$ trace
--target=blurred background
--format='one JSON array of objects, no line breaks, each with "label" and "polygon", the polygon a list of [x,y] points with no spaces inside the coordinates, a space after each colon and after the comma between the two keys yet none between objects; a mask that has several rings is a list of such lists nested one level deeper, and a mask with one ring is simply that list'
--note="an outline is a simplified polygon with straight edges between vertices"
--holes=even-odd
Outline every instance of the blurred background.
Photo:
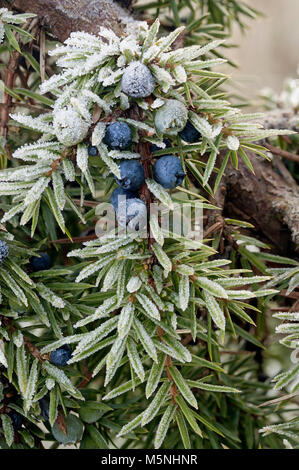
[{"label": "blurred background", "polygon": [[247,0],[248,4],[264,13],[266,17],[261,17],[254,21],[246,21],[249,25],[244,35],[236,26],[233,35],[232,42],[240,47],[230,49],[227,55],[240,67],[234,70],[228,67],[227,72],[233,76],[234,82],[244,94],[251,98],[257,95],[260,90],[265,87],[271,87],[277,92],[281,91],[285,77],[291,77],[296,78],[299,61],[299,0]]}]

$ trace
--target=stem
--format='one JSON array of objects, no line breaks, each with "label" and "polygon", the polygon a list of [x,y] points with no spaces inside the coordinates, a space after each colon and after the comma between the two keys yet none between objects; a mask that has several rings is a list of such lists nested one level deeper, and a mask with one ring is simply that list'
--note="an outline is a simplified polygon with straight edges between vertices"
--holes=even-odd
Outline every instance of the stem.
[{"label": "stem", "polygon": [[266,144],[263,145],[272,153],[276,155],[280,156],[294,162],[299,163],[299,155],[297,155],[282,149],[278,147],[276,147],[266,143]]},{"label": "stem", "polygon": [[[1,104],[0,125],[0,135],[6,138],[7,134],[8,125],[10,110],[12,103],[12,97],[5,91],[3,99],[3,103]],[[19,62],[19,52],[14,50],[11,54],[7,65],[5,81],[5,86],[10,89],[12,89],[14,85],[15,76],[17,67]],[[7,155],[8,153],[8,158],[10,158],[10,153],[8,148],[6,144]]]}]

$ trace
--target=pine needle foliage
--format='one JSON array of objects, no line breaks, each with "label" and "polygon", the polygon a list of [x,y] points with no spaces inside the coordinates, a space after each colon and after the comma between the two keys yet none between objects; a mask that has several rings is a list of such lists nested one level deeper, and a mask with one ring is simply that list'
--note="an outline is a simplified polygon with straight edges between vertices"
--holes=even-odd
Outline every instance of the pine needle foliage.
[{"label": "pine needle foliage", "polygon": [[[130,26],[121,38],[103,27],[97,36],[76,31],[63,43],[50,50],[58,71],[30,93],[42,106],[43,112],[25,113],[18,109],[11,114],[11,125],[19,136],[10,162],[5,157],[6,142],[2,142],[0,189],[2,215],[0,239],[7,243],[9,254],[0,266],[1,312],[0,335],[0,411],[1,415],[0,446],[15,448],[37,447],[41,441],[49,441],[53,446],[75,444],[81,448],[271,448],[295,445],[295,430],[298,420],[272,426],[273,419],[284,422],[284,410],[264,401],[273,384],[259,380],[260,368],[254,357],[245,347],[264,348],[257,328],[268,302],[286,287],[289,293],[298,285],[298,262],[269,254],[268,246],[253,238],[243,236],[238,229],[242,222],[226,220],[236,226],[232,236],[241,258],[241,268],[235,257],[223,260],[217,253],[219,239],[187,240],[171,228],[166,234],[155,215],[148,220],[152,235],[144,238],[141,233],[108,231],[99,237],[88,236],[97,216],[96,204],[107,200],[120,175],[119,160],[140,160],[145,167],[150,145],[158,146],[152,158],[169,154],[163,139],[171,139],[171,153],[179,157],[187,176],[181,186],[170,192],[157,183],[148,168],[142,195],[146,203],[156,201],[172,212],[178,203],[193,209],[198,202],[205,211],[215,209],[198,188],[211,195],[217,189],[229,159],[236,168],[241,158],[252,171],[248,149],[263,157],[266,150],[254,143],[291,132],[284,130],[267,130],[257,123],[258,114],[245,114],[230,104],[220,87],[227,76],[212,69],[224,63],[217,52],[223,43],[218,23],[230,30],[230,11],[241,25],[243,15],[253,17],[256,13],[241,2],[201,2],[203,16],[181,27],[180,11],[187,3],[192,14],[197,2],[157,2],[147,7],[171,9],[176,28],[166,35],[161,32],[159,18],[150,25],[142,21]],[[178,100],[201,137],[197,143],[188,144],[175,133],[168,134],[157,128],[155,118],[160,108],[170,100]],[[135,61],[145,63],[155,79],[155,88],[150,98],[130,98],[122,91],[121,80],[127,65]],[[110,150],[103,140],[107,123],[116,120],[125,122],[132,128],[133,144],[129,151]],[[287,336],[281,341],[288,347],[298,347],[297,313],[281,314],[277,318],[289,321],[276,329]],[[56,261],[49,269],[35,272],[30,269],[30,259],[46,249]],[[71,356],[64,368],[53,364],[50,353],[66,346],[71,347]],[[275,390],[286,386],[299,374],[296,367],[276,377]],[[31,18],[1,11],[3,27]],[[5,47],[19,51],[20,46],[10,27],[5,29]],[[18,431],[13,426],[13,412],[23,417]],[[185,47],[175,47],[175,43],[183,33],[187,39]],[[216,157],[221,152],[226,154],[221,168],[216,168]],[[34,61],[27,56],[40,84],[40,73]],[[88,156],[89,144],[97,148],[98,157]],[[209,184],[212,173],[219,175],[213,188]],[[283,269],[271,268],[271,263],[282,263]],[[208,155],[207,164],[200,161],[202,155]],[[27,94],[20,89],[9,93]],[[205,21],[207,8],[210,20]],[[202,35],[201,24],[207,29]]]}]

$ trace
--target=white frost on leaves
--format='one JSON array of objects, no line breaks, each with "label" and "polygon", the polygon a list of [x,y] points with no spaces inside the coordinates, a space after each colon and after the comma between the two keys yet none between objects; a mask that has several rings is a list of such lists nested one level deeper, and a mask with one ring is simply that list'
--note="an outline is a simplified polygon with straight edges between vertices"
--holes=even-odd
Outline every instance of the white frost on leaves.
[{"label": "white frost on leaves", "polygon": [[91,120],[88,121],[82,118],[74,107],[69,106],[64,108],[60,109],[54,112],[53,127],[58,140],[62,143],[67,146],[72,146],[82,141],[86,136],[88,132],[89,127],[91,124]]},{"label": "white frost on leaves", "polygon": [[145,377],[145,373],[140,356],[137,349],[135,341],[130,337],[129,337],[126,344],[127,348],[128,357],[131,365],[136,374],[140,380],[142,382],[143,382]]},{"label": "white frost on leaves", "polygon": [[11,418],[10,417],[8,414],[1,414],[1,416],[2,428],[6,443],[7,443],[8,447],[11,447],[14,441],[14,436],[15,434]]},{"label": "white frost on leaves", "polygon": [[4,353],[4,343],[1,339],[0,342],[0,362],[6,369],[8,366],[6,357]]},{"label": "white frost on leaves", "polygon": [[153,237],[159,245],[163,246],[164,242],[164,237],[163,232],[159,224],[159,222],[158,218],[156,214],[151,214],[150,217],[150,227],[152,234]]},{"label": "white frost on leaves", "polygon": [[151,107],[152,109],[156,109],[160,107],[165,103],[163,99],[159,98],[157,98],[152,102]]},{"label": "white frost on leaves", "polygon": [[26,144],[18,148],[12,155],[13,158],[20,159],[27,161],[31,158],[34,162],[38,158],[46,159],[45,158],[51,159],[57,158],[59,154],[58,154],[63,148],[59,142],[44,142],[38,141],[33,144]]},{"label": "white frost on leaves", "polygon": [[125,30],[127,35],[131,35],[138,38],[139,40],[143,40],[145,37],[149,27],[148,28],[148,23],[145,21],[136,21],[136,19],[129,15],[124,18],[121,19],[125,22],[126,26]]},{"label": "white frost on leaves", "polygon": [[106,130],[106,126],[104,123],[100,122],[95,126],[95,127],[93,132],[91,142],[93,146],[98,146],[102,141],[105,135]]},{"label": "white frost on leaves", "polygon": [[42,366],[49,375],[64,388],[75,398],[82,400],[84,400],[83,396],[82,395],[73,385],[70,380],[64,372],[60,369],[47,361],[45,361]]},{"label": "white frost on leaves", "polygon": [[160,315],[159,311],[157,307],[145,294],[140,293],[136,295],[136,298],[140,304],[145,310],[149,316],[155,319],[160,320]]},{"label": "white frost on leaves", "polygon": [[114,159],[140,159],[140,155],[141,154],[132,152],[115,150],[111,150],[109,153],[109,156]]},{"label": "white frost on leaves", "polygon": [[215,298],[211,295],[205,291],[204,292],[204,293],[206,304],[207,309],[217,327],[224,332],[225,328],[225,317],[223,312]]},{"label": "white frost on leaves", "polygon": [[160,51],[160,48],[156,45],[155,44],[153,45],[147,49],[145,53],[143,54],[143,58],[144,62],[148,62],[152,61],[155,57],[157,57]]},{"label": "white frost on leaves", "polygon": [[119,68],[123,68],[126,64],[126,57],[124,55],[120,55],[117,60],[117,65]]},{"label": "white frost on leaves", "polygon": [[141,287],[142,283],[139,277],[137,276],[132,276],[128,282],[126,288],[129,293],[131,293],[135,292]]},{"label": "white frost on leaves", "polygon": [[68,159],[64,159],[62,163],[62,164],[64,175],[67,181],[75,181],[75,169],[73,163]]},{"label": "white frost on leaves", "polygon": [[0,45],[3,42],[5,33],[4,26],[3,22],[0,19]]},{"label": "white frost on leaves", "polygon": [[101,291],[106,292],[111,289],[111,288],[117,281],[122,269],[123,263],[124,261],[120,260],[116,260],[111,266],[107,272],[107,273],[104,279],[103,284]]},{"label": "white frost on leaves", "polygon": [[52,305],[57,308],[63,308],[66,306],[65,305],[64,301],[48,288],[43,284],[38,282],[37,287],[39,292],[41,296],[42,297]]},{"label": "white frost on leaves", "polygon": [[10,117],[17,122],[23,125],[39,132],[44,133],[51,135],[55,134],[54,133],[54,129],[49,123],[45,122],[45,117],[41,116],[34,118],[28,115],[17,113],[15,114],[10,114]]},{"label": "white frost on leaves", "polygon": [[104,385],[105,386],[109,383],[115,374],[123,355],[126,345],[126,339],[123,339],[118,337],[114,343],[110,351],[107,356],[106,363],[106,373]]},{"label": "white frost on leaves", "polygon": [[174,68],[173,73],[176,80],[179,84],[182,83],[186,83],[187,79],[187,75],[185,70],[183,66],[182,65],[178,65]]},{"label": "white frost on leaves", "polygon": [[[100,98],[98,95],[89,90],[83,90],[82,93],[84,96],[88,98],[91,102],[95,103],[101,108],[108,114],[110,113],[113,106],[115,105],[115,101],[114,101],[110,99],[109,101],[105,99]],[[101,124],[103,123],[98,123]]]},{"label": "white frost on leaves", "polygon": [[18,25],[23,24],[28,20],[26,19],[34,18],[36,15],[32,13],[15,14],[15,13],[11,11],[6,8],[0,8],[0,18],[6,23],[14,24]]},{"label": "white frost on leaves", "polygon": [[141,48],[136,39],[137,38],[135,38],[131,36],[127,36],[121,41],[119,46],[120,50],[121,53],[125,54],[136,55],[136,56],[140,54],[141,50]]},{"label": "white frost on leaves", "polygon": [[299,321],[299,312],[279,312],[274,314],[273,313],[273,317],[283,320],[295,321]]},{"label": "white frost on leaves", "polygon": [[174,210],[174,204],[170,196],[164,188],[158,183],[155,180],[151,179],[146,179],[146,183],[149,189],[158,200],[171,210]]},{"label": "white frost on leaves", "polygon": [[163,287],[162,270],[158,265],[154,265],[153,268],[153,276],[155,284],[156,289],[159,295],[160,294],[161,294]]},{"label": "white frost on leaves", "polygon": [[85,144],[80,144],[77,146],[77,150],[76,159],[77,165],[81,170],[83,173],[87,170],[88,166],[88,150]]},{"label": "white frost on leaves", "polygon": [[154,244],[152,247],[155,254],[159,262],[164,269],[165,271],[170,272],[172,269],[172,265],[171,261],[165,252],[162,248],[158,243],[154,243]]},{"label": "white frost on leaves", "polygon": [[16,168],[11,168],[0,171],[0,182],[4,181],[6,182],[13,181],[18,182],[16,181],[25,182],[32,181],[39,177],[43,174],[47,172],[51,169],[50,165],[46,163],[35,164],[37,165],[24,166],[20,166]]},{"label": "white frost on leaves", "polygon": [[226,142],[228,149],[235,151],[237,151],[239,148],[240,144],[239,139],[235,136],[228,136]]},{"label": "white frost on leaves", "polygon": [[163,92],[166,93],[169,91],[170,87],[174,86],[175,85],[175,81],[174,79],[168,71],[154,64],[153,63],[150,67],[150,68],[153,73],[153,74],[157,81],[161,86]]},{"label": "white frost on leaves", "polygon": [[110,156],[107,148],[102,142],[98,147],[100,154],[100,156],[107,166],[112,173],[119,179],[121,178],[119,165],[113,161],[113,160]]},{"label": "white frost on leaves", "polygon": [[23,336],[20,330],[18,330],[14,333],[13,337],[13,341],[14,345],[18,348],[21,347],[24,341]]},{"label": "white frost on leaves", "polygon": [[26,196],[24,200],[25,205],[27,206],[40,198],[42,194],[48,185],[50,181],[50,177],[41,177],[41,178],[36,181],[36,182],[28,192],[26,192]]},{"label": "white frost on leaves", "polygon": [[80,98],[80,99],[76,97],[71,97],[70,102],[73,107],[86,122],[91,122],[91,115],[88,108],[88,100],[85,98]]},{"label": "white frost on leaves", "polygon": [[221,132],[223,127],[222,123],[218,123],[214,125],[210,124],[207,119],[201,117],[192,112],[190,114],[190,119],[195,128],[205,137],[208,139],[215,139]]},{"label": "white frost on leaves", "polygon": [[190,286],[189,285],[189,276],[185,275],[182,275],[179,284],[179,296],[180,308],[184,311],[187,309],[189,301]]},{"label": "white frost on leaves", "polygon": [[112,71],[104,78],[103,77],[102,84],[105,88],[106,87],[110,86],[118,82],[123,75],[123,69],[119,69],[115,71],[110,70]]},{"label": "white frost on leaves", "polygon": [[181,101],[170,99],[161,107],[157,110],[155,117],[155,124],[157,131],[164,134],[175,135],[185,127],[188,117],[188,112],[186,107]]},{"label": "white frost on leaves", "polygon": [[122,119],[122,121],[123,121],[137,129],[143,130],[150,134],[154,135],[156,133],[155,129],[144,122],[140,121],[137,121],[133,119],[128,118],[126,119]]},{"label": "white frost on leaves", "polygon": [[159,449],[161,446],[166,436],[169,427],[173,419],[176,409],[174,405],[170,403],[167,408],[159,422],[159,424],[156,432],[154,444],[155,449]]},{"label": "white frost on leaves", "polygon": [[123,92],[129,96],[136,98],[141,98],[150,96],[153,91],[155,87],[155,80],[148,67],[140,62],[136,61],[130,63],[123,73],[122,78],[121,84]]},{"label": "white frost on leaves", "polygon": [[133,321],[134,315],[134,306],[132,302],[128,302],[122,309],[120,315],[119,314],[118,324],[117,329],[118,327],[118,334],[120,338],[124,338],[128,335]]},{"label": "white frost on leaves", "polygon": [[55,380],[53,378],[49,377],[48,377],[45,382],[46,386],[48,390],[52,390],[54,388],[55,384]]}]

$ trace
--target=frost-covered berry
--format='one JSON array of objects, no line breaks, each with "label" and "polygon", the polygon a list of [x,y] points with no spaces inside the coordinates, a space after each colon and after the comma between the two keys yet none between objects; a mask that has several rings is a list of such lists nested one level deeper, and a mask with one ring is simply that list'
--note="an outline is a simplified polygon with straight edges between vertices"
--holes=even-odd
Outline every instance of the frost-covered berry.
[{"label": "frost-covered berry", "polygon": [[132,132],[129,126],[124,122],[114,122],[108,126],[104,137],[104,141],[106,145],[112,149],[125,150],[131,144],[132,140]]},{"label": "frost-covered berry", "polygon": [[123,188],[129,190],[135,191],[139,189],[144,182],[145,178],[143,166],[141,165],[139,161],[135,160],[122,160],[119,165],[120,170],[121,178],[119,179],[115,177],[117,183]]},{"label": "frost-covered berry", "polygon": [[136,231],[140,231],[145,229],[147,224],[147,211],[146,206],[144,202],[138,198],[134,198],[132,199],[128,199],[119,204],[118,208],[116,212],[117,219],[120,226],[129,228],[128,230]]},{"label": "frost-covered berry", "polygon": [[65,366],[70,358],[72,354],[71,349],[69,345],[65,345],[55,350],[50,353],[50,362],[56,365],[61,366]]},{"label": "frost-covered berry", "polygon": [[177,100],[172,99],[167,101],[164,105],[157,110],[155,117],[155,125],[157,130],[161,133],[171,135],[175,135],[179,132],[183,130],[187,122],[188,116],[188,112],[186,108],[183,103]]},{"label": "frost-covered berry", "polygon": [[167,189],[172,189],[179,185],[183,182],[185,175],[179,158],[175,156],[171,155],[161,157],[155,164],[154,167],[154,180]]},{"label": "frost-covered berry", "polygon": [[4,241],[0,240],[0,264],[2,263],[4,259],[8,256],[9,253],[9,249],[7,243]]},{"label": "frost-covered berry", "polygon": [[57,139],[62,143],[67,146],[75,145],[82,141],[87,135],[91,121],[87,121],[86,119],[83,119],[75,108],[70,106],[64,108],[56,110],[54,113],[53,124],[54,129]]},{"label": "frost-covered berry", "polygon": [[[157,151],[162,150],[162,148],[157,146],[156,144],[151,144],[149,148],[150,152],[153,153]],[[172,144],[171,143],[168,139],[164,139],[163,142],[165,144],[165,148],[170,148]],[[158,156],[157,158],[159,158]]]},{"label": "frost-covered berry", "polygon": [[186,142],[191,143],[198,142],[201,136],[200,132],[194,127],[192,123],[188,120],[186,125],[182,131],[180,132],[179,133],[180,137]]},{"label": "frost-covered berry", "polygon": [[41,413],[41,415],[45,420],[49,420],[49,409],[50,401],[48,397],[46,396],[39,400],[39,404]]},{"label": "frost-covered berry", "polygon": [[137,62],[131,62],[125,70],[122,77],[121,84],[122,91],[129,96],[136,98],[144,98],[150,96],[154,90],[155,86],[155,80],[153,76],[148,67],[140,62],[136,61]]},{"label": "frost-covered berry", "polygon": [[98,150],[96,146],[90,145],[88,147],[88,155],[93,157],[98,156]]},{"label": "frost-covered berry", "polygon": [[47,270],[50,269],[51,265],[51,263],[49,255],[46,253],[39,253],[39,256],[35,256],[30,259],[30,264],[33,271],[36,272],[43,270]]},{"label": "frost-covered berry", "polygon": [[22,426],[23,419],[21,415],[17,412],[15,411],[13,411],[9,413],[9,416],[12,422],[13,427],[15,431],[18,431]]},{"label": "frost-covered berry", "polygon": [[136,193],[132,191],[128,190],[125,189],[120,186],[118,188],[114,189],[114,190],[111,195],[110,199],[110,203],[111,203],[115,211],[117,211],[117,210],[119,203],[126,199],[131,199],[136,197]]}]

